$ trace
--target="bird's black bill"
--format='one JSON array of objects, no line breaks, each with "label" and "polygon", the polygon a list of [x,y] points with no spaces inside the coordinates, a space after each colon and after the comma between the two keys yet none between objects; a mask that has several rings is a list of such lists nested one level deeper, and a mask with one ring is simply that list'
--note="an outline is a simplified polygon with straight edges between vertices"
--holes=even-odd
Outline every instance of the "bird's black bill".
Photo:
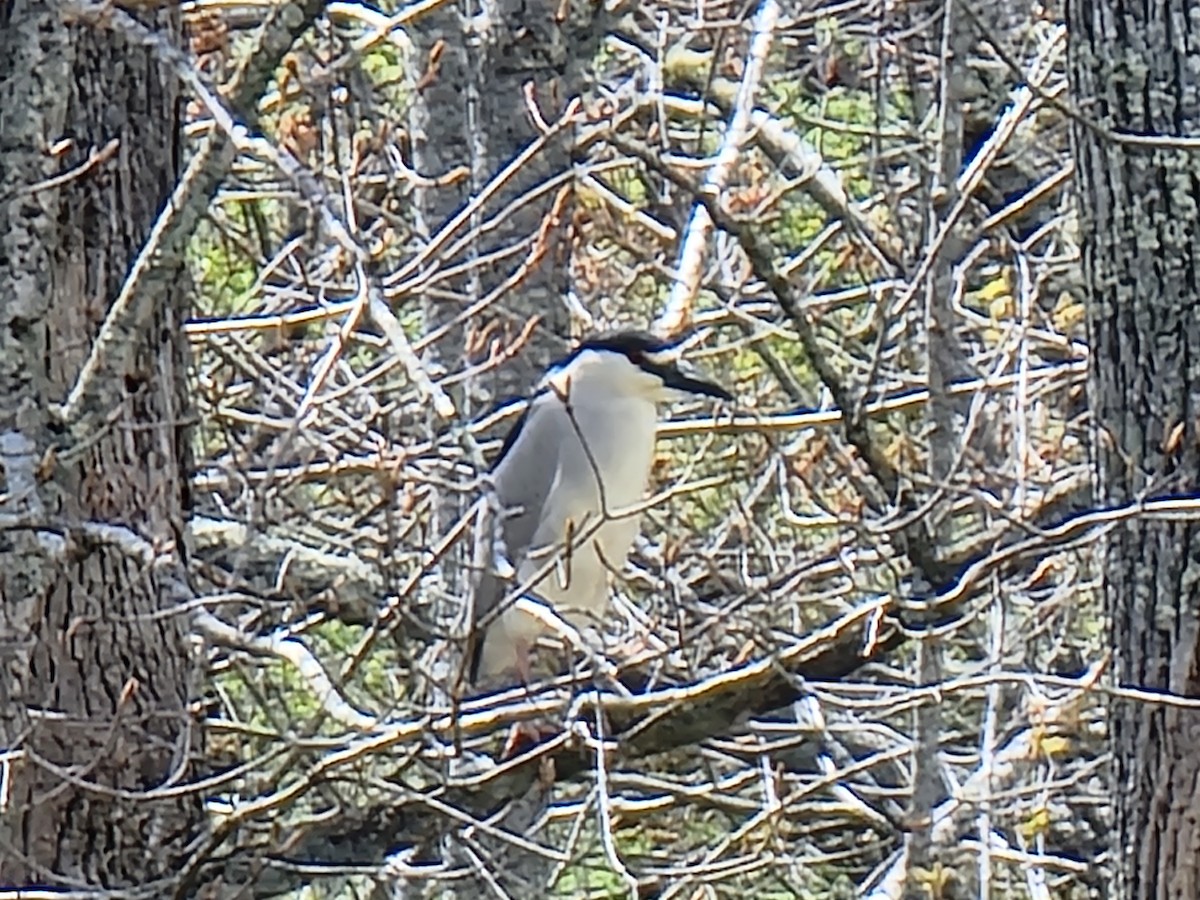
[{"label": "bird's black bill", "polygon": [[698,378],[692,377],[677,369],[671,369],[661,375],[666,386],[673,389],[689,393],[708,396],[728,401],[734,400],[733,395],[718,385]]}]

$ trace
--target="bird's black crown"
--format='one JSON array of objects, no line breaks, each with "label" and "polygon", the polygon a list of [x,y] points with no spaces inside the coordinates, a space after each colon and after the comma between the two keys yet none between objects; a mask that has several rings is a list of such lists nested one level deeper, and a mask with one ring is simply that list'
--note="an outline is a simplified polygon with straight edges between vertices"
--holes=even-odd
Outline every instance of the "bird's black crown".
[{"label": "bird's black crown", "polygon": [[689,374],[682,368],[677,356],[678,342],[657,337],[643,330],[623,329],[596,334],[581,341],[566,362],[568,363],[581,353],[590,350],[622,354],[634,365],[651,374],[658,376],[665,386],[687,393],[699,394],[730,401],[734,397],[722,387]]},{"label": "bird's black crown", "polygon": [[641,329],[620,329],[597,333],[584,338],[574,349],[571,354],[572,358],[585,351],[590,350],[620,353],[628,357],[630,361],[640,366],[646,365],[648,356],[671,350],[675,346],[675,342],[663,339]]}]

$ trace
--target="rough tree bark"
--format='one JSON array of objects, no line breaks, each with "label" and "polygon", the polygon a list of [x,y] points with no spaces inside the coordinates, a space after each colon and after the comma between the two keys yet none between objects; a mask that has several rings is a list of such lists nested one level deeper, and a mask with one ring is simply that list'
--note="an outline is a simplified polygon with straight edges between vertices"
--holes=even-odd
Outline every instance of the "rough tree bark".
[{"label": "rough tree bark", "polygon": [[65,421],[54,412],[75,384],[123,280],[176,178],[180,151],[175,80],[141,47],[133,47],[111,32],[67,19],[57,4],[13,0],[0,6],[0,750],[11,790],[0,801],[0,881],[6,885],[128,888],[171,876],[203,819],[199,797],[163,790],[186,781],[199,736],[188,709],[191,668],[184,618],[166,612],[187,507],[184,291],[168,283],[155,291],[151,317],[124,329],[90,381],[80,416]]},{"label": "rough tree bark", "polygon": [[[595,0],[482,3],[475,0],[446,3],[424,16],[412,35],[415,52],[413,80],[419,86],[410,121],[414,163],[420,174],[438,177],[465,165],[469,174],[450,185],[419,192],[420,228],[432,232],[540,134],[527,106],[533,103],[546,123],[554,123],[584,87],[584,75],[603,35],[604,6]],[[547,232],[547,253],[514,292],[479,318],[490,335],[514,339],[530,316],[542,320],[522,358],[491,373],[484,387],[492,397],[524,393],[549,360],[565,350],[569,318],[564,300],[568,284],[566,231],[560,227]],[[514,174],[481,216],[488,217],[530,190],[570,171],[572,131],[566,128]],[[553,206],[556,190],[551,190],[510,212],[500,226],[479,237],[465,252],[475,259],[534,235]],[[465,303],[479,299],[525,258],[520,254],[480,267],[453,285]],[[443,294],[430,301],[431,319],[449,319],[462,311]],[[561,208],[557,225],[566,224],[566,208]]]},{"label": "rough tree bark", "polygon": [[[1075,100],[1083,117],[1074,128],[1091,350],[1090,399],[1095,420],[1100,503],[1127,504],[1148,496],[1194,494],[1200,486],[1200,421],[1196,418],[1200,384],[1200,319],[1197,315],[1200,265],[1200,159],[1193,150],[1170,146],[1170,139],[1200,134],[1200,55],[1194,4],[1183,0],[1131,5],[1113,0],[1077,0],[1069,4],[1070,62]],[[1118,896],[1128,898],[1196,898],[1200,887],[1200,710],[1118,699],[1111,707],[1111,743],[1114,755],[1114,862]],[[1105,570],[1116,676],[1120,683],[1191,697],[1200,696],[1200,536],[1193,522],[1137,521],[1111,535]],[[1128,142],[1125,135],[1158,138],[1156,142]]]}]

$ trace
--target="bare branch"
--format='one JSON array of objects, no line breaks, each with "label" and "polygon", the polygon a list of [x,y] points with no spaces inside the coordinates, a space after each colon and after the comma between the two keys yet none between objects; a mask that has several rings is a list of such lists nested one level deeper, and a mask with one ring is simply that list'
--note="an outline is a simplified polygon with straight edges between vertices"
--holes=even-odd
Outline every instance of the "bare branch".
[{"label": "bare branch", "polygon": [[[741,82],[733,102],[733,109],[719,149],[699,190],[719,198],[737,161],[751,123],[751,115],[771,44],[772,34],[780,14],[780,8],[776,0],[764,0],[755,15],[752,35]],[[684,235],[675,278],[668,298],[655,323],[656,330],[669,336],[679,333],[690,321],[691,309],[700,284],[705,253],[712,221],[704,205],[696,203]]]}]

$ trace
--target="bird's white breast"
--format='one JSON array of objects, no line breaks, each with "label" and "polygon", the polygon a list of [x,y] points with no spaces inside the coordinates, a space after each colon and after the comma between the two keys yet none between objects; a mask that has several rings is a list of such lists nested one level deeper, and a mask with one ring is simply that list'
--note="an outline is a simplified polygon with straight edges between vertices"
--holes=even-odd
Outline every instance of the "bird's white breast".
[{"label": "bird's white breast", "polygon": [[[553,414],[562,416],[569,431],[559,447],[554,488],[521,575],[528,578],[546,563],[547,555],[566,544],[569,534],[576,537],[574,548],[559,553],[560,559],[536,587],[536,593],[560,607],[572,607],[591,616],[602,617],[608,594],[608,574],[621,571],[639,527],[640,511],[632,509],[643,501],[653,459],[657,417],[654,403],[639,397],[579,397],[572,397],[571,412],[558,403]],[[585,624],[588,616],[570,616],[576,623]],[[584,534],[591,534],[582,543],[577,539]]]}]

